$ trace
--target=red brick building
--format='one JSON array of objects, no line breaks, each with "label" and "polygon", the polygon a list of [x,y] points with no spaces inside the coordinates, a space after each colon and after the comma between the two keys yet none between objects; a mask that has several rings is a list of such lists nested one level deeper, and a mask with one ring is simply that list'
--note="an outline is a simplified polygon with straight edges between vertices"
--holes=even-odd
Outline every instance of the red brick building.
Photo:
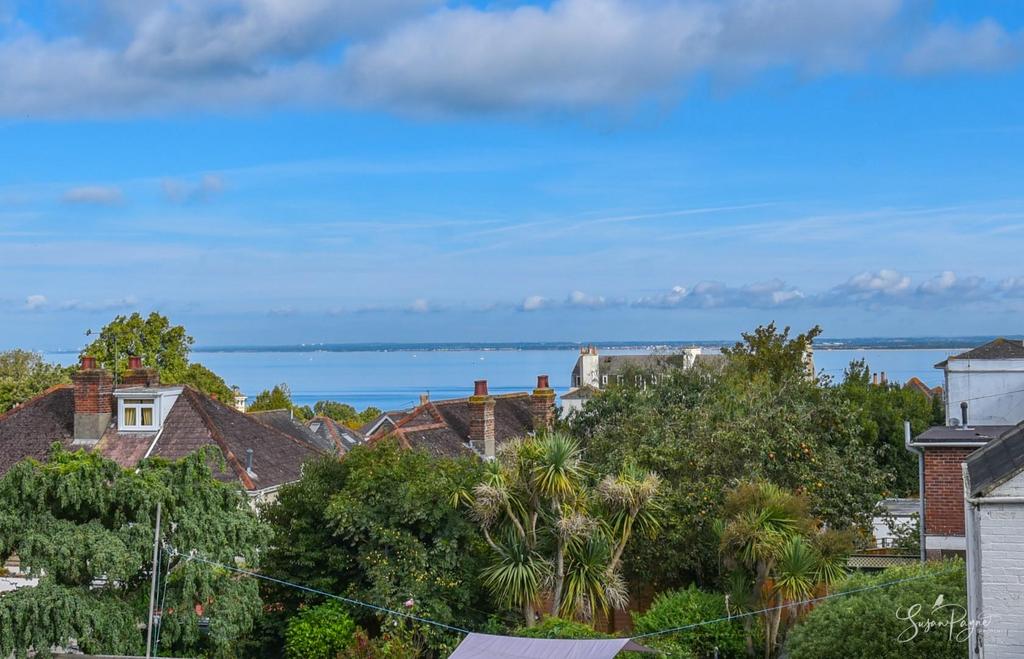
[{"label": "red brick building", "polygon": [[304,462],[321,455],[334,453],[331,443],[321,447],[306,428],[293,423],[295,430],[269,423],[224,404],[186,385],[161,385],[156,369],[143,367],[140,358],[130,358],[130,369],[116,386],[112,375],[87,356],[72,377],[72,384],[55,387],[0,415],[0,476],[18,461],[28,458],[46,460],[53,442],[72,450],[80,449],[97,453],[128,469],[149,456],[178,459],[208,445],[221,451],[225,466],[213,465],[215,478],[237,482],[256,500],[269,500],[280,486],[299,479]]}]

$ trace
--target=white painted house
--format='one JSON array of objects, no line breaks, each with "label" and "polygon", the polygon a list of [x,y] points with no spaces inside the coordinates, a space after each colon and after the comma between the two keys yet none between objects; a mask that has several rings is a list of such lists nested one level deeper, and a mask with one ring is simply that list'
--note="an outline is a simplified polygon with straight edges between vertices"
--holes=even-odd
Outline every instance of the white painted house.
[{"label": "white painted house", "polygon": [[945,403],[947,424],[954,425],[961,422],[964,409],[962,404],[967,403],[967,420],[970,425],[1014,425],[1024,420],[1024,341],[999,338],[976,348],[949,358],[935,366],[944,370],[945,382]]},{"label": "white painted house", "polygon": [[720,355],[703,354],[702,349],[698,347],[684,348],[677,352],[665,353],[599,355],[596,346],[584,346],[581,350],[570,377],[571,389],[561,396],[562,416],[566,417],[582,409],[586,402],[603,390],[613,386],[634,386],[645,389],[649,386],[656,386],[663,377],[669,376],[672,368],[682,369],[689,368],[700,362],[708,362],[721,359]]},{"label": "white painted house", "polygon": [[974,659],[1004,659],[1012,657],[1024,657],[1024,426],[1014,432],[991,442],[969,456],[962,466],[965,498],[965,520],[967,545],[968,619],[976,626],[969,643],[970,657]]}]

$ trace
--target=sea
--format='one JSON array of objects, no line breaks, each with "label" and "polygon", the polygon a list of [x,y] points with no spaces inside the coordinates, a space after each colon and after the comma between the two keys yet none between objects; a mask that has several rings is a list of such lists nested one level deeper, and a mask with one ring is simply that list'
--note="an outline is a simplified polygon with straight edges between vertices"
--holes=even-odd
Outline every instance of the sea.
[{"label": "sea", "polygon": [[[216,372],[251,398],[276,384],[287,383],[296,404],[311,405],[319,400],[341,401],[360,409],[371,406],[387,410],[404,409],[416,405],[421,393],[428,393],[434,400],[471,395],[474,380],[487,379],[491,394],[532,390],[538,374],[549,374],[551,385],[559,394],[569,390],[571,373],[579,353],[579,344],[317,344],[290,346],[256,346],[198,347],[190,357]],[[986,341],[986,337],[967,337],[959,339],[877,339],[832,341],[816,347],[814,358],[817,371],[838,380],[851,361],[864,359],[873,372],[885,372],[890,381],[904,382],[915,375],[931,387],[942,383],[942,372],[934,364]],[[608,342],[596,344],[601,354],[667,353],[696,343],[681,342],[657,343]],[[76,362],[76,352],[63,351],[44,354],[48,360],[68,364]],[[717,352],[723,343],[704,342],[701,347],[707,353]]]}]

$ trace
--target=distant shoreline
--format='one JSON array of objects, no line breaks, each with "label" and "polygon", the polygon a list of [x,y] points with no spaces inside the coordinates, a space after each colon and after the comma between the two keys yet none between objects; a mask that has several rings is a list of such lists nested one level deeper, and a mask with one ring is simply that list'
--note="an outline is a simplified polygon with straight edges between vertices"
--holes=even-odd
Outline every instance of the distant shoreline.
[{"label": "distant shoreline", "polygon": [[[306,353],[329,352],[347,353],[356,352],[453,352],[476,351],[555,351],[576,350],[585,345],[594,345],[600,350],[668,351],[685,347],[719,348],[733,345],[736,341],[714,340],[697,341],[604,341],[584,342],[492,342],[374,343],[328,343],[281,345],[249,345],[197,346],[192,351],[196,353]],[[928,337],[821,339],[815,344],[815,351],[852,350],[961,350],[976,347],[996,337],[972,336],[968,337]],[[78,353],[76,349],[49,351],[55,353]],[[1005,337],[1019,340],[1024,338],[1018,335]]]}]

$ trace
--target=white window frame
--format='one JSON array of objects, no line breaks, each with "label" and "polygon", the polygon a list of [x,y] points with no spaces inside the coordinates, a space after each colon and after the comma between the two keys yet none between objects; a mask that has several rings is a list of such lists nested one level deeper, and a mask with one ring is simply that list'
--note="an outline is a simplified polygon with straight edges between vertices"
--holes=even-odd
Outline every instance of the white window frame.
[{"label": "white window frame", "polygon": [[[140,395],[136,396],[118,398],[118,430],[124,432],[152,431],[160,428],[160,396],[152,396]],[[128,425],[125,419],[125,412],[126,406],[135,409],[137,422],[142,420],[142,410],[148,408],[152,410],[152,424],[146,425],[139,423]]]},{"label": "white window frame", "polygon": [[607,385],[608,383],[608,376],[606,375],[602,375],[602,386]]}]

